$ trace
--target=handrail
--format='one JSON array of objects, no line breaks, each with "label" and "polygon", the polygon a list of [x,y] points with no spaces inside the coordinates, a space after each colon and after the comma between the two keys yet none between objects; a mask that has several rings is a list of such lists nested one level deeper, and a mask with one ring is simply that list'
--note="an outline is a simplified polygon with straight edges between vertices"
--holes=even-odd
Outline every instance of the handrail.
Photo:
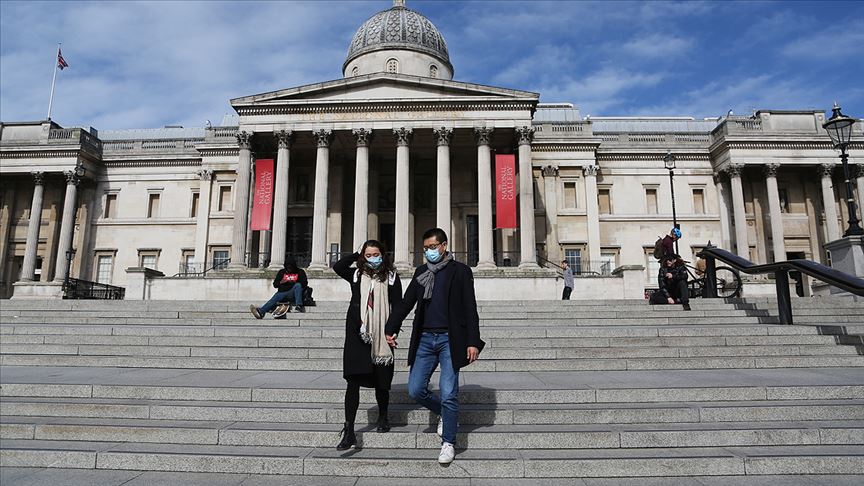
[{"label": "handrail", "polygon": [[705,258],[706,262],[706,289],[708,293],[707,297],[716,297],[716,287],[715,260],[719,260],[741,272],[748,274],[774,274],[775,278],[780,320],[782,324],[792,324],[792,314],[788,272],[797,271],[856,295],[864,297],[864,279],[840,271],[810,260],[798,259],[757,265],[744,258],[712,245],[709,241],[707,246],[697,256]]}]

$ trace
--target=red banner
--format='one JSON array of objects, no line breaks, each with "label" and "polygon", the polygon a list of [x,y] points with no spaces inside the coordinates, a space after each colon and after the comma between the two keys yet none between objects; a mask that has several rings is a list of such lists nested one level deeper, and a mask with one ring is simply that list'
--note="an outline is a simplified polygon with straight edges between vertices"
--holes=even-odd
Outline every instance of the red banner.
[{"label": "red banner", "polygon": [[516,183],[515,155],[502,155],[496,154],[495,158],[496,176],[496,228],[517,228],[516,196],[517,192]]},{"label": "red banner", "polygon": [[274,161],[271,159],[258,159],[255,163],[255,188],[253,204],[250,227],[251,230],[271,230],[270,222],[273,203],[274,185]]}]

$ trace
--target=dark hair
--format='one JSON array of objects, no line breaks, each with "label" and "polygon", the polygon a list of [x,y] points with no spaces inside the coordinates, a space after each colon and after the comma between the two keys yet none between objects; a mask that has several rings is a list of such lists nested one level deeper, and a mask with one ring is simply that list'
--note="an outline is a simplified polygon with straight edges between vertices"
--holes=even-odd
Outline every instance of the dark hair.
[{"label": "dark hair", "polygon": [[296,262],[295,257],[287,256],[284,263],[283,268],[292,272],[297,272],[299,269]]},{"label": "dark hair", "polygon": [[562,260],[561,263],[564,264],[568,264],[568,262],[565,258],[565,260]]},{"label": "dark hair", "polygon": [[439,228],[433,228],[428,230],[423,234],[422,239],[425,240],[434,236],[439,243],[443,243],[448,241],[446,233],[443,229]]},{"label": "dark hair", "polygon": [[[357,267],[360,271],[378,279],[383,282],[389,278],[389,274],[395,271],[393,264],[390,257],[387,253],[384,244],[376,240],[368,240],[363,245],[360,251],[357,261]],[[378,248],[381,253],[382,259],[382,264],[378,269],[374,270],[366,264],[365,250],[370,247]]]}]

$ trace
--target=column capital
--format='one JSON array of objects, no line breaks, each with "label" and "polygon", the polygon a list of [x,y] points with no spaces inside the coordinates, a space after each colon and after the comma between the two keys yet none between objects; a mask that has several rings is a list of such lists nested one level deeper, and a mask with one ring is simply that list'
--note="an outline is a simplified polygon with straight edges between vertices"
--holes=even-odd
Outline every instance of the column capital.
[{"label": "column capital", "polygon": [[547,165],[542,167],[542,173],[544,177],[551,178],[555,178],[559,176],[559,167],[552,165]]},{"label": "column capital", "polygon": [[291,130],[278,130],[273,132],[278,141],[278,149],[290,149],[294,136],[294,132]]},{"label": "column capital", "polygon": [[397,146],[408,146],[412,138],[413,134],[413,129],[405,127],[401,127],[397,129],[394,128],[393,131],[394,140],[396,141]]},{"label": "column capital", "polygon": [[237,141],[240,149],[251,149],[251,138],[252,134],[248,132],[244,131],[239,131],[236,135]]},{"label": "column capital", "polygon": [[523,145],[532,143],[535,130],[533,127],[523,126],[515,129],[517,140],[518,145]]},{"label": "column capital", "polygon": [[38,171],[32,171],[31,174],[34,180],[35,185],[43,185],[44,183],[44,172]]},{"label": "column capital", "polygon": [[771,178],[776,178],[781,164],[772,163],[774,164],[767,164],[763,166],[763,171],[765,176]]},{"label": "column capital", "polygon": [[371,141],[373,133],[372,129],[362,128],[354,129],[353,128],[352,133],[355,138],[356,143],[357,147],[368,147]]},{"label": "column capital", "polygon": [[78,175],[78,174],[75,170],[63,171],[65,178],[66,176],[67,185],[73,185],[77,186],[81,183],[82,177]]},{"label": "column capital", "polygon": [[319,148],[328,148],[332,140],[333,136],[332,130],[320,129],[312,132],[313,135],[316,139],[318,149]]},{"label": "column capital", "polygon": [[212,179],[214,172],[212,169],[202,169],[197,172],[197,173],[201,181],[208,181],[212,180]]},{"label": "column capital", "polygon": [[584,166],[583,168],[583,172],[585,176],[596,177],[600,170],[600,167],[597,165],[590,165],[588,166]]},{"label": "column capital", "polygon": [[486,145],[490,145],[492,135],[495,129],[491,127],[474,127],[474,137],[476,142],[478,146]]},{"label": "column capital", "polygon": [[744,164],[731,164],[724,170],[730,178],[740,178],[742,174],[744,168]]},{"label": "column capital", "polygon": [[828,178],[832,177],[836,164],[825,163],[827,164],[821,164],[818,168],[818,172],[821,177],[828,177]]},{"label": "column capital", "polygon": [[441,127],[441,128],[433,130],[435,136],[437,141],[437,146],[449,146],[452,138],[453,133],[453,129],[449,129],[445,127]]}]

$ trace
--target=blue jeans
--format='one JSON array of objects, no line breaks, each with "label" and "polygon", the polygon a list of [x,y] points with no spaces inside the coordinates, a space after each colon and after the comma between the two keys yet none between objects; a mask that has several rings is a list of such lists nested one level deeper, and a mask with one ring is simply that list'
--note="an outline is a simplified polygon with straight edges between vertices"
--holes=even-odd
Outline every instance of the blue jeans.
[{"label": "blue jeans", "polygon": [[261,307],[258,309],[261,314],[265,314],[273,311],[280,302],[293,295],[295,305],[300,306],[302,305],[302,294],[303,290],[301,284],[296,284],[288,291],[277,292]]},{"label": "blue jeans", "polygon": [[[438,334],[422,332],[414,363],[411,367],[408,382],[408,388],[409,396],[425,408],[442,417],[443,423],[442,441],[455,445],[458,427],[458,397],[459,381],[458,370],[454,370],[452,363],[449,345],[449,336],[445,333]],[[440,369],[439,389],[440,397],[429,391],[428,386],[431,376],[440,363]]]}]

